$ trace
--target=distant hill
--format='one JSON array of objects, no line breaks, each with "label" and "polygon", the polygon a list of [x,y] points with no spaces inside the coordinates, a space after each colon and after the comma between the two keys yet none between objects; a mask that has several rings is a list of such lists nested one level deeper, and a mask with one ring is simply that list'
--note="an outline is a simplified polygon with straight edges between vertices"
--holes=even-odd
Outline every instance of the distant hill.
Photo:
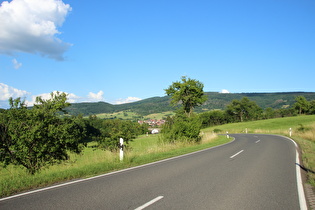
[{"label": "distant hill", "polygon": [[[228,104],[234,99],[240,100],[244,97],[247,97],[251,100],[255,101],[260,107],[264,109],[270,107],[275,109],[282,108],[287,108],[293,105],[297,96],[304,96],[308,101],[315,100],[315,92],[291,92],[269,93],[226,93],[210,92],[206,92],[208,99],[205,104],[195,109],[196,112],[201,112],[209,110],[218,109],[225,109]],[[148,115],[154,113],[158,113],[175,110],[175,108],[169,105],[171,100],[169,96],[165,96],[163,97],[154,97],[131,103],[117,105],[113,105],[105,102],[85,103],[73,103],[72,106],[68,107],[67,110],[70,114],[74,115],[79,114],[88,115],[104,113],[112,113],[116,112],[129,110],[137,113],[140,115]]]}]

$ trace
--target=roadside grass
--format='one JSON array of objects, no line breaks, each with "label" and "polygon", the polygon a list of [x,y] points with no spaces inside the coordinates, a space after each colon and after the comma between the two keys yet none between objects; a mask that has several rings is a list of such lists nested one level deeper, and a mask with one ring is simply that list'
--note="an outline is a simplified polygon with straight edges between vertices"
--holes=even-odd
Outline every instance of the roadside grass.
[{"label": "roadside grass", "polygon": [[25,169],[20,167],[11,165],[6,168],[0,167],[0,198],[28,190],[64,182],[70,180],[81,179],[109,172],[140,165],[168,158],[188,153],[223,144],[231,140],[226,138],[223,136],[219,136],[204,132],[203,134],[202,143],[196,144],[183,143],[175,144],[162,144],[159,140],[159,135],[145,135],[141,136],[130,143],[129,148],[125,152],[124,161],[120,163],[119,156],[119,152],[111,152],[98,149],[95,146],[95,142],[90,142],[81,155],[74,154],[70,154],[70,160],[44,169],[34,175],[28,174]]},{"label": "roadside grass", "polygon": [[289,129],[292,128],[292,134],[291,138],[296,141],[299,146],[302,156],[302,163],[306,170],[307,174],[308,181],[311,185],[315,187],[315,115],[301,115],[303,116],[281,118],[264,120],[250,122],[246,122],[229,124],[207,128],[205,130],[207,133],[211,132],[216,131],[217,133],[226,134],[227,131],[229,134],[236,133],[245,133],[247,128],[247,133],[256,133],[273,134],[277,134],[289,137]]}]

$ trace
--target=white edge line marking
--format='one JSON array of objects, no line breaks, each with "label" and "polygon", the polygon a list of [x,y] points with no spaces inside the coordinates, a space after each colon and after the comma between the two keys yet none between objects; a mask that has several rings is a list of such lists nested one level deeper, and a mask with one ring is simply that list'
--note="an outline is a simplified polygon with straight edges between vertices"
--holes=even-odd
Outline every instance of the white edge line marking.
[{"label": "white edge line marking", "polygon": [[245,150],[242,150],[237,153],[229,157],[231,158],[231,159],[243,152]]},{"label": "white edge line marking", "polygon": [[153,204],[163,198],[163,196],[158,196],[158,197],[152,200],[137,208],[134,210],[141,210]]},{"label": "white edge line marking", "polygon": [[254,143],[256,143],[260,142],[260,140],[258,140]]},{"label": "white edge line marking", "polygon": [[309,209],[307,207],[306,201],[305,194],[303,186],[303,184],[301,176],[301,169],[299,165],[300,165],[298,149],[298,145],[297,144],[294,140],[287,137],[286,138],[290,140],[294,143],[296,150],[296,173],[297,185],[299,198],[300,208],[301,210],[305,210]]},{"label": "white edge line marking", "polygon": [[6,200],[34,193],[48,190],[77,183],[95,179],[98,178],[107,176],[136,169],[164,162],[175,159],[191,155],[201,152],[214,149],[216,148],[230,144],[235,141],[235,137],[232,141],[221,145],[219,145],[201,150],[186,154],[169,158],[154,162],[148,163],[146,164],[133,167],[107,173],[95,176],[89,178],[79,179],[74,181],[66,182],[68,183],[59,184],[48,187],[43,188],[19,194],[13,195],[8,197],[0,198],[0,202]]},{"label": "white edge line marking", "polygon": [[[309,209],[307,207],[306,201],[305,194],[303,186],[303,184],[301,176],[301,169],[299,165],[297,164],[300,164],[299,158],[298,147],[297,143],[292,139],[288,137],[279,135],[272,135],[273,136],[279,136],[287,139],[294,143],[296,152],[296,174],[297,184],[299,200],[300,208],[301,210],[305,210]],[[270,135],[272,134],[263,134],[266,135]]]}]

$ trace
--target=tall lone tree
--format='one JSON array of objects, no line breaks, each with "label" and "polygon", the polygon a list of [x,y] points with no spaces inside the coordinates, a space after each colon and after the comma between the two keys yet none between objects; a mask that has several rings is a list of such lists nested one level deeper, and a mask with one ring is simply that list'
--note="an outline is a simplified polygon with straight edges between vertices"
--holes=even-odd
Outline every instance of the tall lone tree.
[{"label": "tall lone tree", "polygon": [[174,142],[180,141],[197,142],[201,139],[200,135],[200,131],[202,124],[198,116],[193,114],[193,108],[204,103],[207,99],[203,91],[203,84],[196,80],[184,77],[182,77],[180,82],[175,82],[167,89],[165,89],[166,93],[172,98],[171,104],[175,105],[180,104],[183,106],[179,109],[174,117],[169,118],[163,127],[162,132],[162,139],[165,141],[176,143]]},{"label": "tall lone tree", "polygon": [[170,88],[165,89],[167,95],[172,97],[170,98],[172,98],[171,104],[173,105],[182,104],[184,112],[189,116],[192,114],[194,106],[195,107],[201,105],[207,100],[207,98],[204,94],[203,88],[204,86],[202,83],[197,80],[188,78],[187,79],[184,75],[181,79],[181,81],[173,82],[174,83],[168,87]]}]

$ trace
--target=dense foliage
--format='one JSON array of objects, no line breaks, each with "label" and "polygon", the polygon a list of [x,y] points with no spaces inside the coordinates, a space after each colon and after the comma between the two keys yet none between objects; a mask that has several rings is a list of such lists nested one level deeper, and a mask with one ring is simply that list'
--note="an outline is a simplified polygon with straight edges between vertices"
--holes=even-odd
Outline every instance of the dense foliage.
[{"label": "dense foliage", "polygon": [[162,140],[165,142],[169,142],[174,143],[178,141],[183,142],[199,142],[201,138],[200,137],[200,132],[202,125],[201,120],[200,120],[198,115],[194,114],[188,115],[182,112],[181,112],[176,114],[176,115],[172,117],[168,117],[165,124],[164,123],[161,135],[162,133]]},{"label": "dense foliage", "polygon": [[80,115],[76,116],[60,115],[70,104],[66,102],[67,98],[66,93],[51,93],[51,99],[45,100],[40,97],[36,98],[36,104],[31,108],[27,108],[23,101],[19,98],[15,99],[10,98],[10,109],[0,111],[0,162],[5,166],[10,164],[19,165],[25,167],[30,174],[34,174],[44,167],[61,162],[69,158],[69,151],[77,153],[81,152],[86,141],[93,140],[97,141],[99,148],[115,151],[119,148],[119,139],[123,138],[126,144],[140,134],[145,134],[148,130],[147,124],[141,125],[135,122],[119,120],[101,120],[92,115],[89,119],[84,118]]},{"label": "dense foliage", "polygon": [[69,158],[68,151],[80,153],[82,149],[80,143],[84,136],[84,129],[73,117],[67,118],[61,118],[56,114],[69,105],[66,101],[66,94],[61,94],[57,93],[52,95],[50,100],[44,100],[39,97],[36,100],[36,105],[31,109],[27,109],[24,103],[19,98],[15,99],[10,98],[10,109],[6,110],[0,114],[0,161],[6,166],[10,164],[20,165],[26,168],[29,173],[33,174],[40,170],[42,167],[60,162]]},{"label": "dense foliage", "polygon": [[163,141],[172,142],[180,141],[197,142],[200,140],[200,132],[202,124],[200,119],[198,115],[193,114],[193,109],[197,106],[202,105],[207,99],[203,91],[203,84],[197,80],[192,79],[184,77],[182,77],[180,82],[175,82],[166,89],[165,90],[168,95],[171,96],[171,104],[176,106],[179,104],[181,105],[173,117],[168,117],[163,127],[162,132],[162,137]]},{"label": "dense foliage", "polygon": [[170,88],[165,89],[166,94],[171,97],[171,104],[177,106],[175,105],[181,104],[184,111],[188,116],[192,114],[194,107],[202,105],[207,99],[207,98],[204,94],[203,89],[204,85],[200,82],[197,80],[184,77],[183,78],[182,76],[181,81],[173,82],[174,83],[168,87]]},{"label": "dense foliage", "polygon": [[262,112],[262,110],[254,101],[250,101],[247,97],[245,97],[240,100],[237,100],[235,99],[227,106],[226,111],[229,116],[235,121],[238,121],[243,122],[243,120],[249,120],[258,119]]},{"label": "dense foliage", "polygon": [[148,130],[148,124],[143,124],[141,125],[138,123],[130,121],[117,119],[113,119],[109,120],[99,119],[91,115],[89,119],[83,119],[87,132],[89,139],[97,141],[99,148],[108,150],[115,151],[119,149],[119,139],[123,137],[125,146],[127,146],[129,142],[134,139],[141,134],[145,134]]}]

